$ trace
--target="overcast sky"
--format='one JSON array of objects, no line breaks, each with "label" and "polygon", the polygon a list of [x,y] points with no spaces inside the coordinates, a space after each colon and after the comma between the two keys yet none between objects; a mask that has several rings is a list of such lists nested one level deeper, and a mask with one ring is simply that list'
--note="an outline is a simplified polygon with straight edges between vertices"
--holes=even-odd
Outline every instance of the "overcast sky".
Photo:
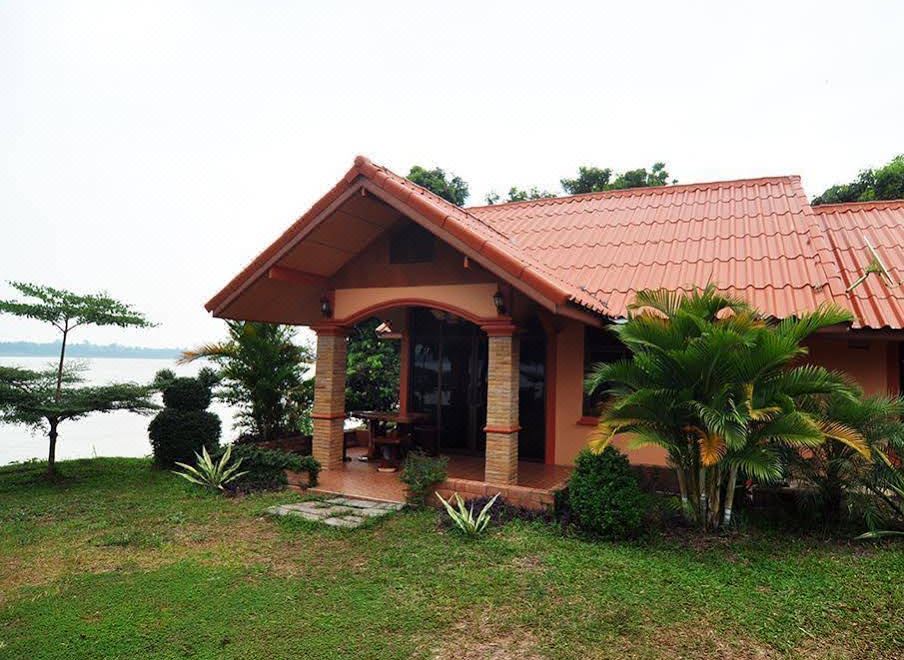
[{"label": "overcast sky", "polygon": [[[0,278],[35,281],[82,291],[105,290],[143,309],[160,326],[148,332],[85,329],[74,339],[156,346],[186,346],[222,335],[221,322],[208,318],[202,304],[342,176],[360,152],[404,175],[413,163],[443,166],[471,183],[471,203],[481,203],[487,190],[536,185],[552,189],[582,163],[628,170],[663,159],[679,182],[797,173],[810,197],[904,151],[904,86],[901,49],[904,20],[903,2],[686,2],[547,3],[243,2],[27,2],[0,2]],[[0,317],[0,339],[51,340],[54,333],[36,324]]]}]

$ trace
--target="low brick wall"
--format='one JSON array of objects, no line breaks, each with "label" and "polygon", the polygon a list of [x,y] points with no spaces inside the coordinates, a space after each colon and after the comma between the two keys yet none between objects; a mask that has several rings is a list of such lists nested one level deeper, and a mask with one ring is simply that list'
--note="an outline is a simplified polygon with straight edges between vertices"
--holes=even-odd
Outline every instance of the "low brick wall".
[{"label": "low brick wall", "polygon": [[[501,498],[510,504],[534,510],[550,510],[554,505],[556,491],[515,485],[495,485],[479,481],[451,478],[441,484],[435,489],[443,498],[448,500],[456,491],[465,501],[487,496],[491,497],[499,493]],[[432,495],[429,502],[436,506],[440,506],[439,501]]]}]

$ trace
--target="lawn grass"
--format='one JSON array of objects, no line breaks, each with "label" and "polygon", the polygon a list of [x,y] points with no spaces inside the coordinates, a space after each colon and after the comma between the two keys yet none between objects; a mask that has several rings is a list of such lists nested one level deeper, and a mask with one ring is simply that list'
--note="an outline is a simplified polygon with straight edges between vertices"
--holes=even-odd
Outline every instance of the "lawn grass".
[{"label": "lawn grass", "polygon": [[0,468],[0,658],[496,658],[899,657],[904,646],[904,544],[861,544],[751,532],[730,538],[654,540],[639,544],[600,543],[567,536],[542,523],[510,523],[473,542],[437,524],[437,512],[399,513],[357,530],[337,530],[304,521],[265,517],[265,507],[301,498],[290,491],[235,499],[208,495],[141,459],[94,459],[60,464],[66,479],[57,485],[42,481],[39,466]]}]

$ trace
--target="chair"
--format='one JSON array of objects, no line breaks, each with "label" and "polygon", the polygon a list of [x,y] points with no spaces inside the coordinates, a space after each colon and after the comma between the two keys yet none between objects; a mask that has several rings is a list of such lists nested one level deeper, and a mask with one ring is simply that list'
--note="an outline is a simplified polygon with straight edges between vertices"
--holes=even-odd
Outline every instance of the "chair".
[{"label": "chair", "polygon": [[439,430],[437,426],[432,424],[419,424],[414,426],[413,431],[413,444],[430,456],[437,456],[439,453]]},{"label": "chair", "polygon": [[396,471],[402,456],[410,450],[411,446],[411,433],[404,431],[400,431],[396,428],[372,439],[374,445],[382,455],[382,459],[377,470],[387,472]]}]

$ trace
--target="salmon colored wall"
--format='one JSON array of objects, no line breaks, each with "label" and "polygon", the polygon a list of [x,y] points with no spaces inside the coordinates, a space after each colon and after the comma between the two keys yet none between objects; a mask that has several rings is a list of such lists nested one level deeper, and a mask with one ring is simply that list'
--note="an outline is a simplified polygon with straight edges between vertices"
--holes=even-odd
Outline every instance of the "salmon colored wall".
[{"label": "salmon colored wall", "polygon": [[863,340],[849,337],[839,338],[817,337],[807,341],[810,361],[830,369],[843,371],[853,377],[868,394],[898,394],[900,388],[898,359],[899,343],[885,340]]},{"label": "salmon colored wall", "polygon": [[[563,320],[557,338],[556,426],[555,451],[555,463],[567,465],[573,463],[575,457],[587,444],[588,437],[594,428],[592,419],[582,419],[584,342],[584,325],[577,321]],[[631,450],[626,448],[627,440],[622,436],[614,441],[614,445],[627,453],[632,463],[646,465],[662,466],[666,464],[666,454],[664,450],[654,447]]]}]

